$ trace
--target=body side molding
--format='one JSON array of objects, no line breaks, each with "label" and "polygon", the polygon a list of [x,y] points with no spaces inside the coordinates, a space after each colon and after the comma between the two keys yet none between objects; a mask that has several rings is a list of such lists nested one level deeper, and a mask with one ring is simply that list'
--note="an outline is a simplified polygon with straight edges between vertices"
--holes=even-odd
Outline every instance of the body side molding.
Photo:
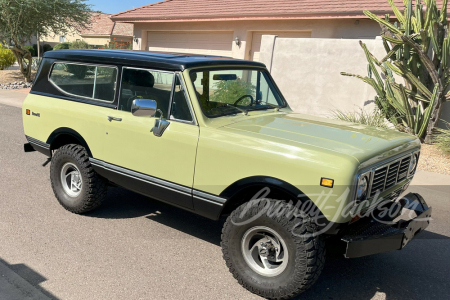
[{"label": "body side molding", "polygon": [[190,211],[211,219],[218,219],[225,203],[226,199],[195,190],[189,187],[181,185],[134,171],[93,158],[89,159],[95,171],[112,182],[125,188],[141,194],[176,206]]},{"label": "body side molding", "polygon": [[49,157],[51,156],[51,154],[50,145],[41,141],[28,136],[26,136],[26,138],[29,143],[33,148],[35,150]]}]

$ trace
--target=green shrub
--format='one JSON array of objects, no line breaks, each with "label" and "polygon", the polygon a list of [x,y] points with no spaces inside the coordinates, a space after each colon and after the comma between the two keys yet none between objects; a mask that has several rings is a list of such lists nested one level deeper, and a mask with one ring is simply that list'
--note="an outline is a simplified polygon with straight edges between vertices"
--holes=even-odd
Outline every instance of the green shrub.
[{"label": "green shrub", "polygon": [[10,49],[3,47],[1,43],[0,44],[0,70],[2,70],[11,66],[15,63],[16,59],[13,53]]},{"label": "green shrub", "polygon": [[59,50],[66,49],[70,49],[71,45],[71,43],[69,42],[63,42],[65,43],[61,43],[54,46],[53,50]]},{"label": "green shrub", "polygon": [[70,49],[89,49],[89,44],[84,41],[80,40],[81,41],[76,41],[72,43]]},{"label": "green shrub", "polygon": [[378,109],[374,109],[373,112],[367,112],[360,108],[360,111],[352,112],[343,112],[339,110],[333,111],[334,118],[339,119],[345,121],[366,125],[379,128],[387,129],[389,126],[383,113]]},{"label": "green shrub", "polygon": [[74,75],[76,78],[81,79],[85,78],[88,68],[85,67],[87,66],[81,65],[67,64],[67,71],[70,73],[74,74]]},{"label": "green shrub", "polygon": [[36,56],[36,53],[33,47],[34,46],[24,46],[24,49],[26,49],[30,52],[31,56]]},{"label": "green shrub", "polygon": [[[236,100],[243,95],[249,95],[254,94],[255,88],[251,83],[248,83],[240,79],[234,80],[222,80],[214,84],[216,90],[211,97],[211,101],[223,103],[234,104]],[[249,98],[247,98],[239,103],[241,105],[249,105]]]},{"label": "green shrub", "polygon": [[450,123],[442,120],[446,126],[447,128],[448,129],[444,129],[436,127],[434,128],[434,132],[432,136],[432,140],[433,144],[437,145],[437,147],[441,149],[445,154],[450,155]]},{"label": "green shrub", "polygon": [[43,47],[43,52],[45,52],[53,50],[54,49],[50,46],[52,45],[46,44],[44,44]]}]

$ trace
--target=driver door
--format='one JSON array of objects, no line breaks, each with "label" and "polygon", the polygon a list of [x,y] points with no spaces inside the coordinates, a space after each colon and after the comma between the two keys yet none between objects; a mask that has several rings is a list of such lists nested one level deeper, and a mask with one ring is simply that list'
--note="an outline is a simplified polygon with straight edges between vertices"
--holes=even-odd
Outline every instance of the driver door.
[{"label": "driver door", "polygon": [[[194,119],[190,104],[184,91],[181,75],[169,72],[132,68],[123,68],[119,105],[118,110],[111,112],[110,121],[107,125],[105,156],[105,165],[117,173],[112,175],[112,181],[126,188],[166,202],[192,209],[192,189],[197,145],[199,133],[199,129]],[[137,117],[132,115],[131,108],[133,100],[138,98],[142,99],[155,100],[158,108],[170,123],[161,136],[155,136],[152,130],[156,120],[161,117],[158,112],[155,117]]]}]

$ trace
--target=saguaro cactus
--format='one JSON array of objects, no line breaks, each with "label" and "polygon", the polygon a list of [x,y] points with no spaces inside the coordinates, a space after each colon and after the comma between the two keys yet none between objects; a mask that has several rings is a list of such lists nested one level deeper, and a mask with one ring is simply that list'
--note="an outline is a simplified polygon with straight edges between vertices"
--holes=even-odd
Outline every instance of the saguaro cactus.
[{"label": "saguaro cactus", "polygon": [[[364,11],[365,15],[381,25],[381,38],[387,54],[380,61],[370,53],[364,43],[360,42],[368,61],[368,77],[341,72],[345,76],[354,76],[371,85],[375,90],[377,94],[375,101],[377,105],[386,115],[389,120],[400,129],[418,136],[422,141],[429,142],[433,128],[437,125],[440,117],[443,102],[450,100],[450,92],[448,93],[450,82],[450,47],[447,6],[448,0],[443,0],[441,11],[437,7],[436,0],[416,0],[413,7],[413,0],[403,0],[404,4],[403,13],[396,7],[393,0],[388,0],[397,20],[392,24],[389,14],[383,19],[368,11]],[[393,73],[404,78],[404,85],[396,82]],[[384,76],[380,76],[380,70]]]}]

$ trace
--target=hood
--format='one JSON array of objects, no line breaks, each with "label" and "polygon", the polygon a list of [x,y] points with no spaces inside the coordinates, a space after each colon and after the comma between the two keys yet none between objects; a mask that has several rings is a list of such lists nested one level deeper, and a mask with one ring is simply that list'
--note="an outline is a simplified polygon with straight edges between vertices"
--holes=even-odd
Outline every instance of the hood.
[{"label": "hood", "polygon": [[285,141],[291,143],[296,143],[320,148],[352,156],[361,163],[377,156],[381,159],[385,159],[389,157],[407,150],[420,147],[420,143],[418,139],[411,135],[387,129],[381,129],[353,123],[307,115],[294,113],[277,113],[275,114],[266,114],[247,118],[232,124],[225,125],[224,128],[258,135],[265,138],[271,139],[275,139],[279,142]]}]

